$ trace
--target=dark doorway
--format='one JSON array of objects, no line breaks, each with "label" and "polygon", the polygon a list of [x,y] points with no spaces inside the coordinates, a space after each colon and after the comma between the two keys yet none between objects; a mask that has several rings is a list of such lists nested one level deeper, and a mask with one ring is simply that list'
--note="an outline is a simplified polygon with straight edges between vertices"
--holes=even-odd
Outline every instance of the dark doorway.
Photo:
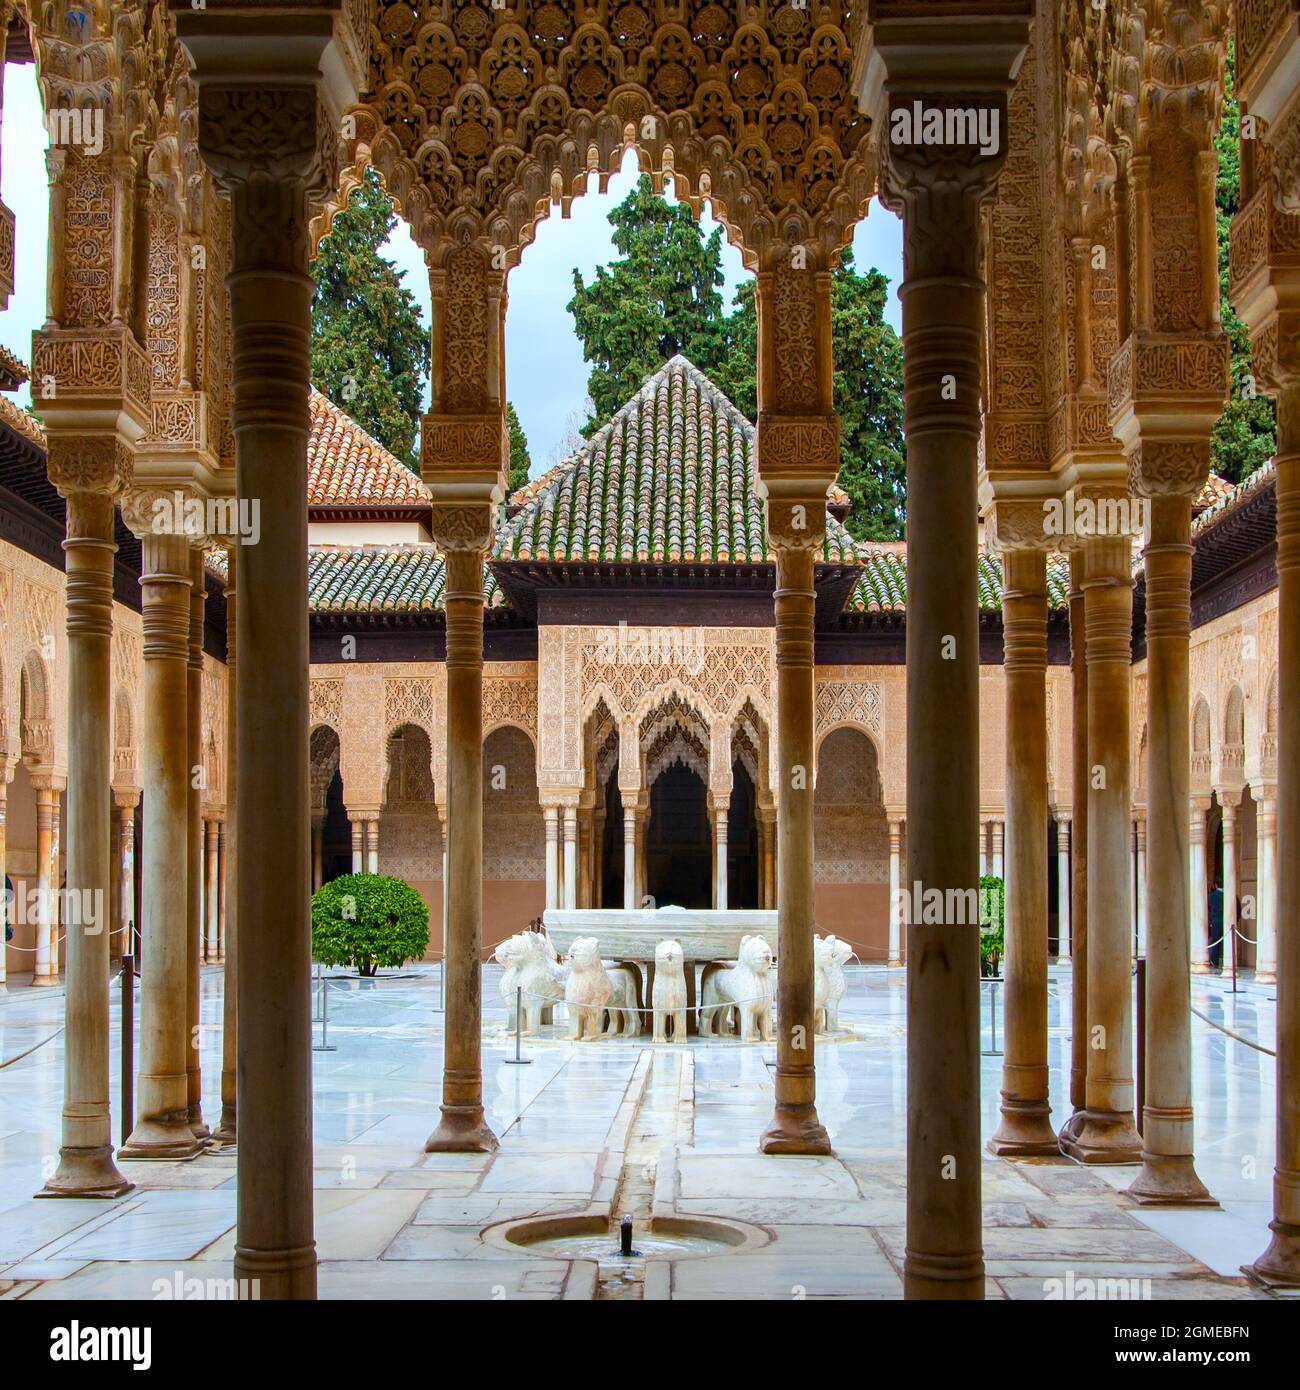
[{"label": "dark doorway", "polygon": [[728,819],[728,868],[727,901],[729,909],[758,909],[759,869],[755,787],[747,769],[738,759],[733,766],[733,784]]},{"label": "dark doorway", "polygon": [[712,850],[704,781],[693,771],[679,764],[665,768],[652,784],[650,799],[650,819],[647,838],[647,891],[658,907],[673,906],[706,910],[712,906],[711,878]]}]

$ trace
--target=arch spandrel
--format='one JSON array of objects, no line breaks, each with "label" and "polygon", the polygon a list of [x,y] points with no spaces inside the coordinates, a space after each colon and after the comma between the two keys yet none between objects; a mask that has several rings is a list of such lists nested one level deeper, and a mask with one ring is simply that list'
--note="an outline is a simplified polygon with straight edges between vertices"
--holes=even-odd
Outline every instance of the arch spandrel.
[{"label": "arch spandrel", "polygon": [[[373,8],[367,90],[345,121],[343,186],[353,184],[368,163],[377,167],[420,244],[430,247],[459,227],[505,249],[505,268],[516,263],[541,217],[585,191],[593,174],[603,186],[631,147],[657,183],[672,176],[676,194],[698,212],[705,198],[752,270],[769,249],[793,239],[832,259],[863,215],[875,184],[869,119],[859,111],[851,81],[853,8],[837,0],[815,7],[759,0],[743,13],[716,0],[520,0],[501,9],[441,0],[380,0]],[[312,229],[322,236],[342,199],[336,195]]]}]

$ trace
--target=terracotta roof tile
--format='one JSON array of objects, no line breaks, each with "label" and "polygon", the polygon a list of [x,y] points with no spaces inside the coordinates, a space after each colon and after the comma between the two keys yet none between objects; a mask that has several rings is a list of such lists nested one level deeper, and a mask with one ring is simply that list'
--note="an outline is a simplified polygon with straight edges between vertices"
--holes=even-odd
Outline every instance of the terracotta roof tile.
[{"label": "terracotta roof tile", "polygon": [[5,396],[0,395],[0,419],[41,449],[46,449],[46,438],[40,424],[32,415]]},{"label": "terracotta roof tile", "polygon": [[[1270,459],[1238,485],[1232,485],[1212,475],[1222,488],[1214,499],[1195,513],[1192,528],[1193,536],[1199,535],[1226,514],[1232,511],[1246,499],[1271,483],[1275,479],[1276,459]],[[1199,507],[1205,496],[1204,491],[1198,501]]]},{"label": "terracotta roof tile", "polygon": [[352,507],[375,508],[428,505],[429,492],[422,480],[319,391],[312,389],[310,397],[311,426],[308,449],[308,503],[310,507]]},{"label": "terracotta roof tile", "polygon": [[0,390],[15,390],[29,380],[30,372],[27,364],[9,349],[0,344]]},{"label": "terracotta roof tile", "polygon": [[[755,486],[754,427],[703,373],[680,354],[666,364],[576,453],[527,486],[524,504],[499,531],[494,556],[511,560],[697,563],[758,563],[770,560],[763,507]],[[823,558],[830,563],[856,563],[858,547],[838,520],[828,515]]]}]

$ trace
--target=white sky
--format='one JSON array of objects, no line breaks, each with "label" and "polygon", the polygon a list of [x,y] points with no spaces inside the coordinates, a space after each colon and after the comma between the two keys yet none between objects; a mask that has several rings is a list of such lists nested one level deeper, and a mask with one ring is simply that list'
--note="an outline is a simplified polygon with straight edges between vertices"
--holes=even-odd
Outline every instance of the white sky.
[{"label": "white sky", "polygon": [[[573,269],[578,268],[589,283],[597,266],[614,258],[607,213],[635,186],[636,160],[630,152],[605,196],[592,192],[575,200],[569,220],[554,213],[539,225],[536,240],[523,251],[521,264],[510,273],[507,324],[507,391],[527,435],[535,473],[546,467],[574,412],[582,412],[589,370],[565,306],[572,295]],[[43,127],[33,66],[9,64],[4,71],[3,128],[0,132],[0,191],[16,217],[16,285],[7,310],[0,314],[0,342],[30,364],[32,332],[43,324],[45,314],[48,193],[44,154],[49,142]],[[870,215],[856,230],[853,243],[859,271],[874,265],[892,281],[887,317],[897,329],[900,325],[896,288],[901,277],[901,223],[873,201]],[[422,255],[400,221],[385,251],[405,273],[404,284],[413,291],[428,324],[430,296]],[[724,304],[729,310],[736,285],[745,277],[738,251],[723,236]],[[701,222],[707,236],[715,224],[706,212]],[[16,396],[22,405],[31,401],[28,386]]]}]

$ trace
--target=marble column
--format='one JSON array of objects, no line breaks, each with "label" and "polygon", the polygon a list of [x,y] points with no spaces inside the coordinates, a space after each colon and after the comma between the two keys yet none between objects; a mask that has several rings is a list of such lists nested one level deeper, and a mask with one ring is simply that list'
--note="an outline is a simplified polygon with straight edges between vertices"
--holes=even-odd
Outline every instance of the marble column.
[{"label": "marble column", "polygon": [[438,534],[446,555],[446,683],[448,823],[448,858],[443,1095],[440,1122],[425,1144],[426,1152],[489,1152],[497,1148],[497,1140],[486,1122],[482,1104],[480,961],[482,910],[483,811],[482,806],[483,564],[491,536],[491,513],[488,507],[475,507]]},{"label": "marble column", "polygon": [[352,871],[354,875],[363,873],[365,869],[364,836],[365,824],[355,813],[350,820]]},{"label": "marble column", "polygon": [[625,803],[624,812],[624,910],[631,911],[638,907],[637,879],[638,863],[637,849],[638,839],[638,815],[633,807]]},{"label": "marble column", "polygon": [[544,805],[543,810],[545,841],[545,908],[554,909],[559,907],[558,887],[559,825],[559,809],[553,805]]},{"label": "marble column", "polygon": [[323,885],[323,845],[324,817],[319,815],[313,815],[311,832],[312,840],[312,887],[314,892]]},{"label": "marble column", "polygon": [[226,828],[223,820],[217,824],[217,915],[218,962],[225,962],[226,911]]},{"label": "marble column", "polygon": [[977,852],[980,878],[991,873],[988,851],[988,824],[981,820],[977,828]]},{"label": "marble column", "polygon": [[1209,882],[1206,816],[1210,806],[1210,798],[1192,796],[1189,800],[1190,914],[1191,930],[1190,934],[1191,972],[1200,974],[1209,973],[1212,968],[1209,956],[1209,909],[1208,902]]},{"label": "marble column", "polygon": [[888,822],[889,852],[889,902],[887,964],[891,966],[903,965],[902,950],[902,930],[903,906],[900,897],[901,878],[900,869],[900,860],[902,836],[902,825],[900,820],[891,817]]},{"label": "marble column", "polygon": [[648,895],[648,867],[647,850],[650,813],[648,805],[639,807],[637,817],[637,855],[636,862],[637,884],[637,906],[643,904]]},{"label": "marble column", "polygon": [[58,793],[45,777],[34,776],[32,780],[36,803],[36,844],[37,910],[33,986],[50,987],[60,984],[57,972],[53,935],[56,925],[53,909],[53,891],[55,827],[58,813],[57,802]]},{"label": "marble column", "polygon": [[366,824],[367,855],[366,870],[369,874],[376,875],[380,874],[379,849],[379,819],[375,817],[368,820]]},{"label": "marble column", "polygon": [[[86,491],[61,488],[66,498],[66,614],[68,658],[69,766],[68,795],[68,891],[83,911],[67,913],[66,978],[62,1139],[58,1168],[45,1184],[44,1196],[115,1198],[132,1188],[114,1164],[109,1103],[109,956],[111,923],[106,920],[114,869],[110,843],[112,760],[110,738],[115,501],[112,490]],[[52,458],[51,475],[57,484],[63,448],[60,444]],[[119,446],[109,440],[110,459]]]},{"label": "marble column", "polygon": [[187,755],[187,673],[191,596],[190,548],[186,537],[143,530],[141,534],[144,649],[144,717],[142,721],[143,817],[143,917],[136,1123],[120,1154],[121,1159],[191,1158],[202,1148],[189,1123],[187,1064],[191,1050],[187,1019],[188,942],[187,883],[189,765]]},{"label": "marble column", "polygon": [[235,1143],[238,1129],[238,964],[237,865],[236,850],[238,806],[237,614],[238,604],[236,586],[239,569],[239,545],[227,545],[227,577],[225,590],[227,647],[226,662],[226,733],[225,762],[226,822],[220,827],[219,848],[223,861],[221,883],[221,941],[224,958],[222,1016],[221,1114],[211,1138],[223,1144]]},{"label": "marble column", "polygon": [[206,833],[206,878],[205,901],[207,944],[205,958],[208,962],[215,963],[218,955],[218,822],[214,819],[207,822]]},{"label": "marble column", "polygon": [[578,865],[578,809],[574,806],[565,806],[564,811],[564,905],[567,910],[574,910],[577,906]]},{"label": "marble column", "polygon": [[1128,839],[1131,798],[1129,757],[1132,596],[1132,543],[1127,535],[1091,538],[1083,544],[1085,574],[1083,583],[1088,674],[1088,961],[1086,1105],[1082,1123],[1062,1145],[1070,1156],[1084,1163],[1128,1163],[1136,1160],[1141,1148],[1134,1121],[1130,898]]},{"label": "marble column", "polygon": [[195,546],[188,557],[191,586],[187,674],[187,726],[186,749],[187,811],[186,866],[187,900],[187,985],[186,992],[188,1036],[187,1090],[189,1122],[197,1138],[206,1139],[211,1132],[203,1119],[200,1050],[201,1024],[201,967],[203,952],[203,890],[204,856],[202,805],[205,792],[203,773],[202,714],[203,639],[206,594],[202,551]]},{"label": "marble column", "polygon": [[994,819],[991,824],[991,843],[992,847],[990,872],[994,877],[1005,878],[1004,846],[1004,822],[1000,819]]},{"label": "marble column", "polygon": [[1136,950],[1138,955],[1146,956],[1147,951],[1146,887],[1147,867],[1147,824],[1145,815],[1141,815],[1136,819],[1135,838],[1135,893],[1137,933],[1136,938]]},{"label": "marble column", "polygon": [[775,910],[777,903],[777,894],[778,872],[775,826],[776,811],[775,806],[764,820],[766,843],[766,858],[764,868],[764,882],[765,904],[767,910]]},{"label": "marble column", "polygon": [[[0,890],[3,890],[6,870],[6,828],[8,783],[12,774],[10,759],[0,755]],[[11,904],[7,891],[0,891],[0,985],[5,984],[7,979],[7,946],[5,942],[5,930],[12,916],[16,914],[16,908]]]},{"label": "marble column", "polygon": [[725,911],[728,904],[728,826],[729,808],[726,797],[720,797],[722,804],[715,806],[714,815],[715,845],[715,873],[714,896],[716,910]]},{"label": "marble column", "polygon": [[[1139,948],[1146,954],[1145,1092],[1142,1119],[1142,1169],[1127,1191],[1141,1203],[1208,1203],[1212,1200],[1194,1169],[1190,984],[1189,824],[1187,814],[1190,777],[1190,640],[1192,561],[1192,493],[1150,497],[1144,556],[1146,593],[1148,813],[1138,819],[1136,847]],[[1151,919],[1146,920],[1147,874],[1151,879]]]},{"label": "marble column", "polygon": [[[810,536],[791,525],[791,511],[818,506],[818,499],[777,504],[768,498],[768,524],[776,555],[775,636],[777,683],[777,754],[781,792],[777,817],[777,839],[782,866],[777,896],[780,966],[777,977],[775,1114],[759,1143],[761,1151],[774,1154],[830,1154],[830,1139],[819,1118],[815,1101],[813,938],[814,934],[814,780],[815,756],[814,663],[814,570],[825,521],[819,517]],[[719,847],[725,851],[725,827]]]},{"label": "marble column", "polygon": [[1058,812],[1056,817],[1057,859],[1058,941],[1057,958],[1062,961],[1069,959],[1071,954],[1071,902],[1070,855],[1071,823],[1069,817]]},{"label": "marble column", "polygon": [[[1047,781],[1046,690],[1047,624],[1046,557],[1044,550],[1016,548],[1003,551],[1004,586],[1003,605],[1006,698],[1005,779],[1007,813],[1005,915],[1005,1029],[1001,1121],[988,1146],[991,1152],[1006,1156],[1048,1155],[1058,1152],[1058,1141],[1050,1125],[1047,1052]],[[994,822],[995,855],[999,854],[1000,823]]]},{"label": "marble column", "polygon": [[1256,821],[1258,848],[1257,879],[1256,951],[1254,977],[1256,984],[1271,984],[1276,982],[1277,956],[1276,925],[1277,903],[1277,879],[1276,838],[1277,816],[1276,788],[1268,783],[1256,790],[1258,795]]},{"label": "marble column", "polygon": [[1070,1114],[1059,1134],[1062,1145],[1076,1133],[1085,1113],[1088,1046],[1088,810],[1090,771],[1088,755],[1088,674],[1085,643],[1084,558],[1081,546],[1070,552],[1070,583],[1068,605],[1071,652],[1072,743],[1072,849],[1070,874],[1071,953],[1072,957],[1071,1011]]},{"label": "marble column", "polygon": [[1236,933],[1238,925],[1239,871],[1238,839],[1240,790],[1216,790],[1222,809],[1223,871],[1223,921],[1220,962],[1223,972],[1230,971],[1237,947]]}]

